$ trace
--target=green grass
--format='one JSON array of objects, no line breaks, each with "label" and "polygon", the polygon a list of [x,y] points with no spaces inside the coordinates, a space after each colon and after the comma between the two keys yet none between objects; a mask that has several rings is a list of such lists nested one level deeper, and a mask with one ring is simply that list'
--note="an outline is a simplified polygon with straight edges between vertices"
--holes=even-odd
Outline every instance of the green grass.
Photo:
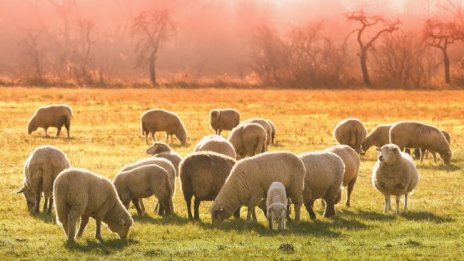
[{"label": "green grass", "polygon": [[[464,132],[463,104],[464,92],[344,91],[214,90],[208,89],[190,90],[91,90],[13,88],[0,90],[0,146],[0,259],[130,259],[184,260],[189,259],[252,259],[273,260],[346,259],[462,259],[464,246],[463,152]],[[415,119],[427,122],[449,131],[452,138],[453,159],[451,167],[427,159],[422,163],[416,162],[421,178],[415,192],[410,199],[409,210],[399,215],[383,212],[383,196],[372,187],[370,177],[377,153],[372,148],[363,158],[358,180],[353,192],[351,209],[338,204],[336,218],[326,219],[322,217],[323,209],[320,202],[316,203],[317,221],[310,221],[306,210],[302,211],[302,225],[288,224],[288,230],[282,233],[268,230],[264,215],[257,210],[259,225],[246,227],[244,220],[247,211],[242,207],[242,220],[231,219],[218,226],[212,226],[208,210],[211,202],[202,202],[200,209],[201,222],[189,222],[178,180],[174,202],[176,214],[171,217],[159,217],[153,213],[155,198],[146,199],[147,215],[137,218],[135,208],[130,209],[135,221],[127,240],[120,240],[104,226],[103,230],[104,243],[95,239],[95,222],[91,220],[82,237],[71,245],[67,244],[65,235],[53,216],[42,214],[36,216],[29,214],[23,196],[14,193],[22,184],[22,171],[24,160],[34,147],[45,144],[52,144],[61,148],[69,157],[73,166],[87,168],[97,173],[112,178],[123,165],[144,157],[145,145],[139,129],[139,117],[144,110],[157,107],[175,111],[183,118],[189,133],[188,147],[173,146],[180,154],[187,155],[202,136],[213,133],[208,124],[208,110],[215,107],[233,107],[239,109],[243,119],[255,116],[271,118],[277,126],[277,145],[270,150],[289,150],[297,153],[322,149],[335,143],[331,135],[332,129],[340,119],[350,116],[359,117],[370,131],[377,124],[405,119]],[[54,102],[67,102],[75,109],[71,132],[72,138],[43,138],[41,130],[29,137],[26,132],[26,122],[37,106]],[[164,140],[164,132],[157,137]]]}]

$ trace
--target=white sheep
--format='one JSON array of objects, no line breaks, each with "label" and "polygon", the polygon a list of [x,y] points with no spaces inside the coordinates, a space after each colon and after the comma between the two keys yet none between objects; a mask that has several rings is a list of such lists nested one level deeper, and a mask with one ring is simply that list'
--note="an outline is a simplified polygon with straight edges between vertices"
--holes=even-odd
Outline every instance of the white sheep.
[{"label": "white sheep", "polygon": [[43,128],[45,131],[45,136],[49,137],[47,132],[49,127],[56,127],[57,131],[56,136],[58,137],[61,131],[62,126],[65,126],[67,133],[67,137],[69,138],[70,125],[73,113],[71,107],[65,104],[56,104],[54,105],[42,106],[38,108],[28,122],[28,134],[30,134],[38,128]]},{"label": "white sheep", "polygon": [[210,151],[225,155],[234,158],[236,158],[236,154],[235,150],[233,146],[228,140],[221,136],[217,135],[209,135],[204,137],[198,142],[193,151],[195,152],[202,151]]},{"label": "white sheep", "polygon": [[341,144],[349,145],[351,147],[358,153],[364,153],[361,147],[362,143],[366,137],[367,131],[363,124],[359,119],[353,118],[348,118],[339,122],[334,129],[334,136],[337,141]]},{"label": "white sheep", "polygon": [[390,195],[396,195],[396,201],[397,213],[400,213],[399,201],[401,196],[404,195],[405,199],[404,208],[407,209],[408,205],[408,194],[412,192],[416,186],[419,180],[419,175],[412,159],[411,156],[405,153],[401,152],[399,146],[392,144],[388,144],[379,149],[380,153],[372,173],[372,185],[376,188],[385,196],[385,203],[384,212],[391,210]]},{"label": "white sheep", "polygon": [[266,150],[271,143],[273,134],[273,126],[271,126],[270,121],[266,119],[260,118],[251,118],[242,122],[241,124],[246,124],[253,123],[258,124],[262,127],[263,127],[266,133],[266,138],[265,142]]},{"label": "white sheep", "polygon": [[393,124],[383,124],[376,126],[367,136],[362,143],[362,149],[365,153],[370,147],[374,146],[378,148],[382,147],[383,145],[388,144],[390,143],[389,138],[389,132]]},{"label": "white sheep", "polygon": [[151,133],[153,141],[156,141],[155,135],[157,131],[166,131],[166,144],[168,141],[169,136],[171,136],[171,144],[172,142],[172,136],[175,135],[182,145],[186,144],[187,137],[187,133],[183,123],[177,114],[165,110],[159,109],[153,109],[147,111],[142,114],[141,119],[141,124],[142,136],[144,136],[145,134],[146,144],[148,144],[148,134]]},{"label": "white sheep", "polygon": [[44,213],[48,207],[48,212],[50,215],[53,204],[53,182],[61,171],[70,167],[69,161],[64,152],[53,146],[47,145],[38,147],[32,151],[26,160],[23,171],[24,181],[22,188],[17,191],[17,193],[24,193],[29,210],[33,208],[35,213],[39,213],[40,202],[42,191],[44,194]]},{"label": "white sheep", "polygon": [[73,168],[68,168],[60,173],[56,179],[53,186],[53,195],[55,200],[56,216],[56,220],[62,227],[69,241],[74,241],[75,237],[76,224],[79,218],[81,218],[79,230],[76,236],[80,237],[88,223],[90,216],[96,220],[96,238],[102,241],[101,230],[101,222],[106,223],[111,231],[117,233],[122,238],[126,237],[130,228],[133,223],[132,217],[122,204],[117,194],[115,187],[108,178],[100,176],[88,170]]},{"label": "white sheep", "polygon": [[254,123],[244,123],[246,124],[241,124],[232,130],[229,134],[228,140],[233,146],[237,155],[237,159],[241,159],[247,156],[253,156],[262,152],[266,152],[266,143],[267,135],[265,129],[258,124]]},{"label": "white sheep", "polygon": [[210,124],[213,129],[214,129],[216,134],[220,135],[223,129],[224,130],[231,130],[237,126],[240,122],[240,114],[237,110],[233,109],[214,109],[209,112],[210,118]]},{"label": "white sheep", "polygon": [[171,149],[170,146],[163,142],[154,142],[153,145],[146,149],[146,153],[156,157],[164,158],[170,161],[174,166],[176,170],[176,174],[179,175],[179,165],[182,159],[182,157],[176,152]]},{"label": "white sheep", "polygon": [[272,230],[272,226],[274,221],[278,224],[278,230],[285,230],[286,226],[285,221],[286,223],[287,211],[287,199],[286,192],[285,188],[283,184],[279,182],[273,182],[269,188],[267,192],[266,200],[267,214],[268,221],[269,225],[269,229]]}]

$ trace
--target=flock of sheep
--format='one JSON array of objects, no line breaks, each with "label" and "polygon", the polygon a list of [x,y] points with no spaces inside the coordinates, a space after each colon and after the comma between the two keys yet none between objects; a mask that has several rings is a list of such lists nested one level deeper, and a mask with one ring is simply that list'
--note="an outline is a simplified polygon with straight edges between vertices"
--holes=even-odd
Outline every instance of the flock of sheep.
[{"label": "flock of sheep", "polygon": [[[268,219],[270,230],[275,221],[281,231],[286,228],[285,222],[290,219],[290,206],[294,204],[294,220],[297,225],[300,221],[300,208],[304,205],[312,220],[316,218],[313,206],[315,200],[322,199],[325,206],[324,217],[335,216],[335,206],[341,199],[341,186],[347,187],[346,207],[351,205],[351,194],[357,179],[360,165],[360,156],[372,146],[377,146],[379,156],[372,173],[372,183],[385,197],[385,213],[391,208],[390,195],[396,196],[396,212],[400,213],[399,198],[404,195],[406,210],[408,202],[408,195],[416,186],[419,176],[412,158],[404,149],[415,148],[422,161],[426,150],[439,155],[446,164],[450,163],[451,155],[449,134],[429,125],[417,122],[404,121],[393,124],[378,126],[368,135],[362,122],[354,118],[343,119],[334,129],[334,137],[340,144],[321,151],[296,154],[284,151],[268,152],[268,147],[274,143],[276,129],[271,120],[258,118],[241,121],[239,112],[232,109],[215,109],[210,112],[210,123],[216,134],[203,137],[195,147],[192,153],[183,158],[166,143],[174,134],[181,144],[186,144],[187,132],[181,119],[174,113],[163,110],[148,110],[141,115],[141,129],[147,144],[149,134],[153,139],[153,144],[145,151],[152,156],[125,166],[116,175],[113,181],[84,169],[72,168],[66,155],[58,148],[47,145],[36,148],[26,160],[24,168],[24,185],[18,192],[24,194],[28,207],[38,213],[42,191],[45,199],[44,210],[51,214],[53,199],[56,210],[57,222],[61,225],[69,241],[74,241],[76,234],[76,223],[81,220],[77,236],[81,236],[90,216],[96,220],[96,238],[101,239],[101,222],[105,222],[110,230],[125,238],[133,221],[128,209],[131,202],[140,216],[146,211],[142,199],[155,195],[158,200],[155,210],[160,215],[174,214],[173,197],[175,192],[176,176],[180,177],[184,198],[186,202],[189,219],[199,220],[199,206],[202,201],[213,201],[210,211],[213,225],[233,216],[240,217],[240,207],[247,206],[247,223],[257,222],[255,207],[262,209]],[[58,127],[57,137],[63,125],[69,134],[72,111],[68,105],[53,105],[39,108],[28,122],[29,135],[38,128],[43,128],[46,136],[48,127]],[[166,142],[156,141],[154,134],[159,131],[166,131]],[[230,131],[227,139],[219,135],[224,130]],[[192,197],[194,201],[193,215],[191,208]]]}]

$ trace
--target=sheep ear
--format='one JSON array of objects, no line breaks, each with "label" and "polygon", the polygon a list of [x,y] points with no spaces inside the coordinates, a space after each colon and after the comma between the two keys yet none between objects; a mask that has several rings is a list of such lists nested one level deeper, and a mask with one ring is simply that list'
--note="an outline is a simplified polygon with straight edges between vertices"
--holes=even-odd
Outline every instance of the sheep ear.
[{"label": "sheep ear", "polygon": [[22,188],[20,188],[17,192],[16,190],[16,194],[24,193],[25,189],[24,185]]},{"label": "sheep ear", "polygon": [[377,151],[381,151],[381,148],[377,147],[376,148]]},{"label": "sheep ear", "polygon": [[397,146],[396,148],[395,146],[393,149],[394,152],[397,152],[398,150]]}]

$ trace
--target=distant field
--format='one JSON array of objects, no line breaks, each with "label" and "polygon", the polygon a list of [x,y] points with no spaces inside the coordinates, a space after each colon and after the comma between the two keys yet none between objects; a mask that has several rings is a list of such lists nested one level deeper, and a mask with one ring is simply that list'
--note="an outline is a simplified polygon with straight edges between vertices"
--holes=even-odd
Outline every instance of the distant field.
[{"label": "distant field", "polygon": [[[78,89],[0,88],[0,248],[0,259],[116,259],[217,259],[307,260],[312,259],[462,259],[464,252],[464,170],[464,91],[343,91],[257,90],[175,89],[171,90],[133,89]],[[348,208],[341,204],[336,207],[337,215],[332,219],[323,219],[321,203],[316,202],[318,221],[310,221],[306,209],[302,213],[302,224],[298,226],[289,225],[289,229],[283,233],[268,231],[264,215],[258,211],[259,225],[246,228],[244,220],[246,210],[242,210],[242,220],[229,220],[220,226],[212,226],[208,210],[209,202],[202,203],[200,210],[202,223],[189,223],[179,181],[174,201],[176,216],[163,218],[153,214],[154,198],[146,200],[147,214],[141,218],[137,217],[135,209],[131,207],[135,222],[129,233],[128,240],[120,240],[105,227],[101,230],[106,241],[102,243],[94,239],[95,225],[93,219],[75,246],[66,245],[66,237],[53,218],[42,214],[36,217],[29,214],[23,196],[14,193],[22,184],[22,170],[24,161],[33,148],[40,145],[52,144],[61,148],[69,157],[73,166],[86,168],[112,179],[123,165],[147,156],[145,141],[140,134],[139,114],[150,108],[162,108],[177,112],[183,120],[189,133],[187,147],[180,147],[177,140],[173,148],[184,156],[191,152],[196,142],[203,136],[214,133],[209,124],[208,111],[217,107],[232,107],[239,110],[243,119],[260,116],[272,119],[277,127],[277,144],[269,149],[301,152],[318,150],[336,143],[332,137],[332,129],[340,119],[351,116],[360,118],[370,131],[377,124],[407,119],[414,119],[435,125],[451,133],[451,146],[454,153],[451,166],[445,166],[441,161],[435,164],[431,159],[417,164],[421,177],[419,184],[410,200],[410,210],[398,216],[393,213],[383,214],[383,196],[372,187],[370,177],[376,156],[375,150],[371,149],[362,159],[360,174],[352,196],[352,207]],[[71,139],[59,138],[44,138],[42,129],[29,137],[26,130],[27,121],[37,107],[48,103],[68,103],[74,108],[74,118],[71,125]],[[158,138],[165,140],[165,133],[159,133]],[[55,135],[55,129],[50,129],[49,134]],[[347,195],[343,194],[342,203]]]}]

